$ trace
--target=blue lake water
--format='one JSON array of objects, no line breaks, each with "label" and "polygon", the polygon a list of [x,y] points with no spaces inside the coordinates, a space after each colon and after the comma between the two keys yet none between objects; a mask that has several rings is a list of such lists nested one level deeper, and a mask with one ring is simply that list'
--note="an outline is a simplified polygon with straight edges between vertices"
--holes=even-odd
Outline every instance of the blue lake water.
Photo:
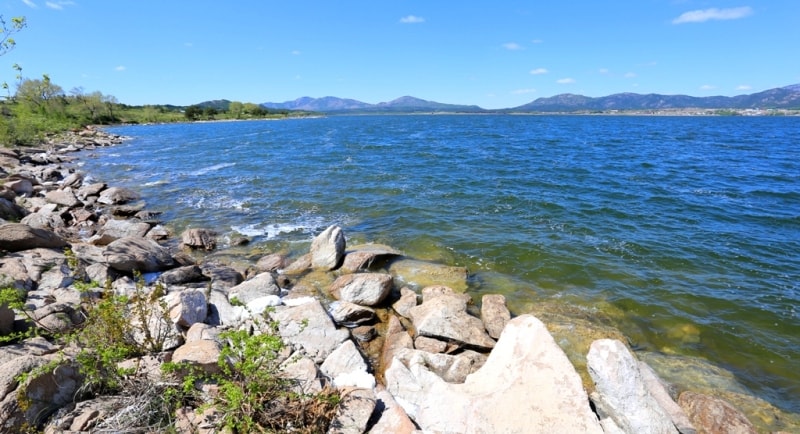
[{"label": "blue lake water", "polygon": [[84,169],[95,177],[134,188],[179,231],[186,227],[204,227],[251,236],[255,246],[298,254],[306,248],[312,236],[334,222],[343,227],[350,243],[372,241],[391,245],[412,256],[466,266],[472,274],[471,293],[505,293],[514,313],[523,313],[533,303],[552,300],[615,312],[615,322],[637,349],[702,357],[731,371],[755,394],[788,411],[800,411],[800,117],[718,117],[423,115],[417,116],[357,116],[283,120],[116,127],[108,130],[134,138],[120,146],[97,150],[83,157]]}]

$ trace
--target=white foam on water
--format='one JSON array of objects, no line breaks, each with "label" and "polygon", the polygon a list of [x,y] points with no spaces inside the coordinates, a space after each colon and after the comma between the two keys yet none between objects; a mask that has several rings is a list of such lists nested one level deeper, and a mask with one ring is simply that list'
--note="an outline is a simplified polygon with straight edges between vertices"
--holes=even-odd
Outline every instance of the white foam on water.
[{"label": "white foam on water", "polygon": [[298,231],[307,232],[314,228],[315,224],[310,226],[302,223],[284,223],[280,224],[277,223],[273,224],[259,224],[237,225],[231,226],[231,229],[245,236],[252,237],[264,236],[268,239],[273,239],[283,234],[293,233]]},{"label": "white foam on water", "polygon": [[189,173],[189,175],[194,176],[201,176],[211,172],[217,171],[225,168],[234,166],[237,164],[232,162],[230,163],[222,163],[206,167]]}]

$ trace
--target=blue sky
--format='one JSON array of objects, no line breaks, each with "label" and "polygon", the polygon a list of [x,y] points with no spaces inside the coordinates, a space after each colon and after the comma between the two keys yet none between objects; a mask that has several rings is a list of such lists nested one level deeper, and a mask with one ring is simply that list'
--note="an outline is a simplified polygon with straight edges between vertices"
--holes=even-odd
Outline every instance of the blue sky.
[{"label": "blue sky", "polygon": [[26,77],[39,78],[44,72],[67,92],[76,87],[112,95],[125,104],[167,104],[188,105],[212,99],[226,99],[247,102],[280,102],[304,96],[335,96],[376,103],[408,95],[445,103],[480,105],[485,108],[515,107],[539,98],[565,93],[599,96],[622,92],[680,94],[699,96],[744,94],[800,83],[800,0],[690,0],[456,1],[370,0],[348,1],[285,1],[71,0],[0,0],[0,12],[6,18],[24,15],[29,27],[15,36],[18,47],[0,58],[0,80],[13,82],[12,64],[20,64]]}]

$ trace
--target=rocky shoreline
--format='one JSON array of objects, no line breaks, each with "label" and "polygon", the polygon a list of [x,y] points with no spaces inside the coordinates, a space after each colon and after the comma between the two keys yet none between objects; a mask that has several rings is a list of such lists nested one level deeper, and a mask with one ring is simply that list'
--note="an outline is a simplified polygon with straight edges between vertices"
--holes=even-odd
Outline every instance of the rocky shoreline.
[{"label": "rocky shoreline", "polygon": [[[223,330],[259,331],[261,317],[278,323],[278,332],[289,350],[280,369],[305,392],[321,391],[326,385],[339,389],[344,396],[328,433],[476,432],[713,433],[759,431],[742,411],[718,396],[678,389],[662,380],[649,365],[635,356],[619,332],[597,333],[580,352],[581,364],[569,359],[548,325],[530,313],[512,317],[502,295],[485,295],[477,307],[465,293],[468,270],[408,258],[393,247],[371,244],[348,247],[343,229],[333,225],[315,237],[308,254],[292,260],[279,254],[267,254],[252,263],[224,263],[208,253],[216,250],[217,234],[197,227],[175,237],[133,190],[85,181],[85,175],[75,169],[73,152],[121,143],[123,138],[90,128],[52,140],[38,149],[0,149],[0,275],[3,285],[24,293],[27,315],[0,304],[0,337],[38,327],[63,331],[81,326],[82,282],[109,282],[107,290],[132,295],[141,290],[157,299],[169,324],[148,325],[150,334],[166,333],[163,353],[130,361],[134,374],[154,383],[164,381],[158,368],[163,362],[186,363],[204,371],[218,369]],[[5,343],[0,349],[0,432],[16,432],[24,426],[38,426],[46,432],[101,432],[105,422],[118,417],[123,405],[105,396],[81,401],[82,377],[76,370],[60,369],[19,380],[20,376],[64,353],[64,349],[40,336]],[[177,432],[217,433],[215,409],[184,408],[174,414]],[[27,397],[32,404],[20,408],[19,397]],[[780,429],[790,429],[792,423],[772,423]],[[133,277],[143,272],[144,289]]]}]

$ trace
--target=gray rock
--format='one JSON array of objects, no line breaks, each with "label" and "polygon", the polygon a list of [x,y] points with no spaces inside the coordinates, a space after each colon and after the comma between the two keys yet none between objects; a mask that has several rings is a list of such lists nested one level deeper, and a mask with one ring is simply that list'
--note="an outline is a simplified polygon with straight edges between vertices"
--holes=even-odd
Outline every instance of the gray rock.
[{"label": "gray rock", "polygon": [[99,195],[99,197],[96,202],[107,205],[119,205],[140,199],[140,195],[131,189],[117,187],[111,187],[102,191]]},{"label": "gray rock", "polygon": [[199,340],[188,342],[182,345],[175,350],[172,356],[172,362],[177,363],[185,363],[197,367],[210,374],[219,373],[221,369],[218,362],[222,347],[219,343],[213,340]]},{"label": "gray rock", "polygon": [[5,304],[0,304],[0,336],[5,336],[13,332],[13,327],[15,319],[15,312]]},{"label": "gray rock", "polygon": [[328,430],[328,434],[361,434],[365,432],[369,421],[376,405],[376,399],[371,389],[357,389],[344,396],[331,423],[331,428]]},{"label": "gray rock", "polygon": [[503,295],[495,294],[487,294],[482,297],[481,308],[481,318],[484,324],[486,330],[491,337],[498,340],[506,323],[510,320],[511,316],[506,304],[506,300]]},{"label": "gray rock", "polygon": [[334,281],[329,290],[332,295],[337,299],[365,306],[374,306],[380,303],[389,295],[392,285],[392,279],[390,275],[379,273],[358,273],[341,276]]},{"label": "gray rock", "polygon": [[208,229],[196,228],[192,228],[184,231],[181,237],[182,245],[194,249],[200,249],[208,251],[214,250],[216,248],[217,240],[216,242],[217,233]]},{"label": "gray rock", "polygon": [[467,376],[479,370],[486,362],[487,356],[477,352],[468,350],[455,355],[436,353],[431,353],[423,350],[409,349],[401,349],[395,353],[395,357],[407,366],[417,363],[422,364],[445,381],[449,383],[464,383]]},{"label": "gray rock", "polygon": [[285,361],[280,367],[280,377],[293,381],[295,392],[301,394],[312,394],[321,392],[323,388],[322,383],[319,377],[319,372],[316,364],[309,358],[298,354],[294,354]]},{"label": "gray rock", "polygon": [[368,366],[363,357],[352,341],[347,339],[332,352],[320,366],[320,371],[327,376],[331,378],[334,386],[341,389],[347,387],[374,387],[375,383],[375,379],[372,375],[368,373]]},{"label": "gray rock", "polygon": [[370,308],[345,301],[335,301],[328,306],[328,311],[335,322],[340,325],[347,327],[352,327],[371,322],[375,317],[375,311]]},{"label": "gray rock", "polygon": [[303,274],[311,268],[311,254],[309,253],[298,258],[287,266],[284,270],[284,274],[292,276],[297,275]]},{"label": "gray rock", "polygon": [[54,333],[61,333],[66,332],[72,329],[77,325],[83,322],[83,316],[73,306],[63,303],[51,303],[35,310],[32,315],[38,327],[43,328],[49,332]]},{"label": "gray rock", "polygon": [[468,313],[466,300],[459,294],[444,294],[431,298],[425,299],[422,304],[410,309],[409,313],[418,335],[426,336],[443,340],[454,341],[462,345],[485,350],[489,350],[495,346],[495,341],[486,333],[482,321]]},{"label": "gray rock", "polygon": [[186,332],[186,342],[191,342],[199,340],[217,340],[221,331],[220,329],[211,325],[197,322],[192,325]]},{"label": "gray rock", "polygon": [[82,185],[84,177],[83,173],[77,172],[73,172],[64,179],[61,184],[62,189],[69,188],[78,188]]},{"label": "gray rock", "polygon": [[159,276],[159,281],[168,285],[176,285],[188,283],[200,282],[209,280],[209,278],[203,274],[202,269],[196,265],[189,265],[180,267],[166,271]]},{"label": "gray rock", "polygon": [[667,414],[647,390],[640,372],[638,362],[621,341],[609,339],[601,339],[593,342],[587,355],[587,365],[590,375],[595,383],[596,391],[593,398],[599,413],[609,416],[623,432],[632,433],[648,432],[653,433],[677,434],[677,430]]},{"label": "gray rock", "polygon": [[353,246],[345,252],[344,261],[342,265],[341,270],[346,273],[352,273],[363,270],[367,270],[376,263],[388,258],[402,255],[402,253],[388,246],[377,244],[366,244],[362,245]]},{"label": "gray rock", "polygon": [[311,260],[311,266],[316,269],[320,269],[326,271],[336,269],[341,263],[346,247],[346,241],[343,232],[339,226],[332,225],[315,237],[310,248]]},{"label": "gray rock", "polygon": [[33,194],[34,188],[33,189],[34,184],[31,180],[24,178],[20,178],[16,179],[13,179],[4,183],[5,186],[11,190],[16,194],[22,196],[29,196]]},{"label": "gray rock", "polygon": [[152,240],[144,238],[126,237],[115,241],[108,245],[104,251],[103,255],[107,264],[113,269],[124,272],[130,272],[134,271],[147,272],[163,271],[171,268],[176,265],[169,250]]},{"label": "gray rock", "polygon": [[259,259],[256,264],[257,269],[263,272],[269,272],[276,271],[285,267],[286,263],[286,256],[276,253],[274,254],[267,255]]},{"label": "gray rock", "polygon": [[68,188],[63,190],[55,190],[47,192],[44,198],[49,202],[69,208],[77,207],[83,205],[80,201],[75,195],[71,189]]},{"label": "gray rock", "polygon": [[247,304],[256,299],[261,297],[280,294],[280,289],[276,283],[274,278],[271,273],[266,272],[257,275],[250,279],[230,288],[228,295],[229,300],[235,299],[243,304]]},{"label": "gray rock", "polygon": [[90,243],[94,245],[107,245],[116,240],[129,237],[141,238],[145,236],[151,228],[149,224],[133,219],[109,219],[98,232],[98,234],[91,239]]},{"label": "gray rock", "polygon": [[375,390],[375,394],[377,399],[377,408],[383,408],[376,423],[372,426],[371,433],[382,433],[411,434],[417,431],[417,428],[399,404],[395,400],[393,397],[383,386],[379,385]]},{"label": "gray rock", "polygon": [[595,414],[591,411],[586,393],[582,386],[580,377],[541,321],[530,315],[522,315],[510,321],[499,341],[482,368],[467,377],[463,384],[449,384],[426,368],[422,360],[407,366],[395,358],[385,373],[387,389],[422,431],[477,433],[490,432],[592,433],[601,434],[602,430]]},{"label": "gray rock", "polygon": [[424,336],[417,336],[414,340],[414,346],[416,349],[430,353],[441,353],[445,352],[448,346],[447,342],[442,341],[437,339],[431,338]]},{"label": "gray rock", "polygon": [[0,250],[12,251],[12,252],[37,248],[61,248],[69,245],[66,241],[51,231],[44,229],[33,228],[24,224],[14,223],[7,223],[0,226]]},{"label": "gray rock", "polygon": [[40,424],[56,410],[73,401],[82,384],[83,380],[76,366],[62,364],[55,368],[40,372],[30,377],[26,383],[19,386],[17,397],[22,396],[30,405],[21,413],[23,418],[16,418],[20,422],[24,421],[33,426]]},{"label": "gray rock", "polygon": [[400,297],[391,307],[400,315],[404,317],[409,318],[410,312],[409,314],[410,309],[417,306],[417,293],[414,291],[406,287],[400,288]]},{"label": "gray rock", "polygon": [[348,339],[349,333],[344,329],[337,329],[325,310],[317,299],[307,303],[292,307],[280,308],[275,312],[271,313],[271,318],[279,322],[279,333],[284,340],[318,363],[322,363],[341,343]]},{"label": "gray rock", "polygon": [[77,196],[81,199],[85,199],[90,196],[95,196],[99,195],[101,191],[103,191],[106,187],[106,183],[94,183],[92,184],[84,185],[78,189]]},{"label": "gray rock", "polygon": [[202,323],[206,318],[208,313],[206,296],[202,291],[196,290],[187,290],[168,294],[165,298],[170,317],[174,323],[187,329],[196,323]]}]

